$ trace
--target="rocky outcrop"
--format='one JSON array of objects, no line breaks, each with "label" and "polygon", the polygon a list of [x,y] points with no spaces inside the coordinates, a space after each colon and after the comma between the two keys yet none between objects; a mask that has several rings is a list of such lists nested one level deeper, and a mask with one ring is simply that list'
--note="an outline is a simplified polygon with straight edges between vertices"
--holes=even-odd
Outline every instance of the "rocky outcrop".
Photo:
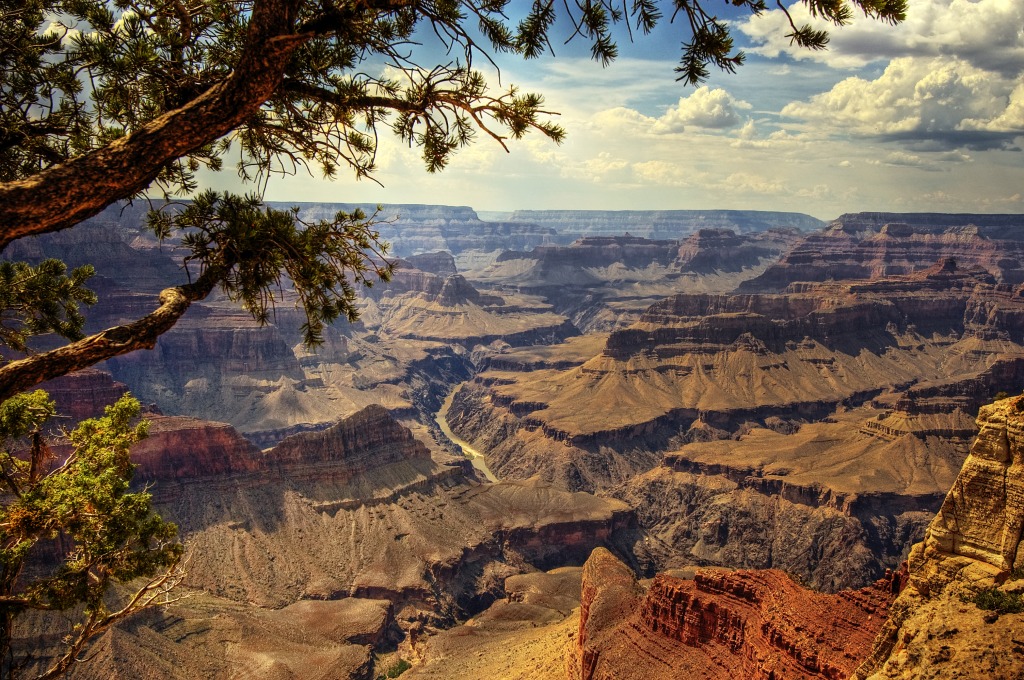
[{"label": "rocky outcrop", "polygon": [[979,265],[1002,282],[1015,285],[1024,282],[1024,239],[1021,235],[1021,215],[977,215],[858,213],[842,216],[820,232],[810,234],[764,274],[740,285],[743,291],[780,291],[795,282],[852,279],[868,279],[909,273],[931,266],[938,258],[954,258],[962,265]]},{"label": "rocky outcrop", "polygon": [[701,229],[679,244],[676,259],[677,265],[682,271],[700,273],[723,272],[736,272],[757,267],[770,258],[776,258],[796,242],[800,233],[794,229],[772,229],[754,234],[739,235],[729,229]]},{"label": "rocky outcrop", "polygon": [[317,466],[327,463],[343,463],[352,476],[399,461],[417,459],[430,460],[430,452],[409,430],[400,424],[380,405],[372,405],[321,432],[301,433],[288,437],[264,456],[265,466],[284,468],[295,466]]},{"label": "rocky outcrop", "polygon": [[626,680],[655,677],[699,677],[707,679],[768,680],[847,677],[869,650],[873,633],[882,624],[892,595],[891,583],[883,581],[864,589],[827,595],[805,590],[782,572],[698,570],[691,580],[661,574],[643,592],[627,568],[606,551],[597,550],[584,568],[578,633],[567,651],[567,672],[572,680]]},{"label": "rocky outcrop", "polygon": [[404,259],[413,267],[420,270],[443,276],[448,276],[458,273],[454,257],[449,253],[445,251],[418,254],[408,256]]},{"label": "rocky outcrop", "polygon": [[682,238],[701,229],[714,228],[733,229],[742,233],[761,231],[778,227],[791,227],[806,231],[819,229],[824,225],[821,221],[804,214],[794,213],[759,211],[712,210],[705,211],[691,210],[638,211],[632,210],[612,211],[590,210],[516,210],[510,219],[514,222],[526,222],[555,229],[561,234],[573,234],[579,236],[614,236],[626,234],[648,238]]},{"label": "rocky outcrop", "polygon": [[591,236],[580,239],[569,246],[540,246],[529,252],[505,251],[488,269],[473,271],[471,275],[478,283],[542,296],[561,313],[570,317],[577,326],[588,331],[602,330],[634,321],[647,306],[665,296],[684,291],[731,291],[742,281],[758,274],[798,239],[798,232],[781,230],[740,234],[724,229],[701,229],[685,240],[652,240],[634,236]]},{"label": "rocky outcrop", "polygon": [[888,620],[877,638],[871,655],[853,676],[859,680],[893,678],[1016,678],[1024,675],[1024,656],[1020,642],[1024,628],[1024,607],[1021,602],[1024,586],[1020,576],[1024,561],[1024,551],[1020,550],[1024,520],[1024,398],[1018,397],[981,408],[978,420],[980,431],[961,472],[922,541],[914,546],[908,559],[909,583],[894,604]]},{"label": "rocky outcrop", "polygon": [[113,379],[110,373],[96,369],[84,369],[41,384],[37,387],[46,391],[55,403],[55,410],[58,415],[69,419],[74,423],[89,418],[103,416],[105,407],[111,405],[129,390],[126,385]]},{"label": "rocky outcrop", "polygon": [[404,461],[430,460],[430,451],[380,405],[372,405],[322,431],[295,434],[265,453],[244,438],[230,425],[184,417],[146,416],[150,423],[149,436],[132,448],[132,459],[138,466],[135,475],[137,481],[153,485],[163,501],[173,482],[205,482],[211,480],[265,475],[269,473],[290,475],[313,474],[340,480],[347,480],[377,468]]},{"label": "rocky outcrop", "polygon": [[149,422],[149,436],[132,447],[131,460],[137,465],[134,482],[146,484],[154,483],[157,495],[162,492],[166,483],[187,480],[199,480],[221,476],[251,474],[266,469],[261,451],[245,439],[231,425],[184,417],[155,415],[146,417]]}]

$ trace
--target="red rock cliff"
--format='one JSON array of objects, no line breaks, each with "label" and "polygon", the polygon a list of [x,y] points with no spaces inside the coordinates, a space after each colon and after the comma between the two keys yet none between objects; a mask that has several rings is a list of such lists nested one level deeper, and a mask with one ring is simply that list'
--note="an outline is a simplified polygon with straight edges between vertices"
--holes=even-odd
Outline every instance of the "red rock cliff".
[{"label": "red rock cliff", "polygon": [[226,477],[272,471],[281,472],[307,470],[312,467],[331,467],[331,478],[349,477],[383,465],[414,458],[429,459],[429,450],[381,406],[373,404],[323,431],[293,435],[268,452],[263,452],[245,439],[230,425],[183,417],[150,416],[150,436],[132,448],[132,458],[138,465],[135,479],[146,481],[180,481],[199,478]]},{"label": "red rock cliff", "polygon": [[643,597],[637,593],[637,585],[626,567],[605,551],[597,550],[584,569],[579,632],[567,656],[568,676],[574,680],[625,680],[656,677],[769,680],[815,678],[846,679],[870,650],[873,637],[884,621],[892,595],[889,585],[883,580],[868,588],[829,595],[806,590],[779,570],[741,571],[698,570],[692,581],[659,574]]}]

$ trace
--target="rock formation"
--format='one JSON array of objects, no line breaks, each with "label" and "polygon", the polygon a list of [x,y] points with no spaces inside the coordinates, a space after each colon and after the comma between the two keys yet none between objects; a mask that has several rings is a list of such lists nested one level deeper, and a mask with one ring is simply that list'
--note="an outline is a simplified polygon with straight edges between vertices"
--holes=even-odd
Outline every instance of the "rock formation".
[{"label": "rock formation", "polygon": [[105,407],[112,404],[129,390],[125,384],[115,381],[109,373],[96,369],[85,369],[41,384],[37,387],[46,391],[54,401],[56,413],[60,416],[68,418],[72,422],[103,416]]},{"label": "rock formation", "polygon": [[978,417],[979,433],[961,472],[921,542],[914,546],[908,559],[909,583],[892,607],[888,621],[876,640],[872,653],[854,675],[858,680],[892,678],[1018,678],[1024,676],[1024,582],[1021,578],[1024,554],[1020,549],[1024,519],[1024,397],[1015,397],[982,408]]},{"label": "rock formation", "polygon": [[741,291],[780,291],[793,282],[859,279],[905,274],[928,267],[941,258],[953,258],[963,266],[974,265],[982,267],[1003,283],[1016,284],[1024,282],[1024,239],[1021,232],[1021,215],[956,215],[932,214],[854,213],[841,216],[821,232],[809,234],[775,265],[758,277],[741,284]]},{"label": "rock formation", "polygon": [[798,231],[776,229],[739,235],[729,229],[701,229],[685,239],[654,240],[633,236],[591,236],[580,239],[569,246],[539,246],[528,252],[505,251],[490,267],[467,274],[478,284],[504,290],[512,289],[543,297],[560,313],[571,318],[577,327],[588,332],[620,327],[636,320],[644,309],[664,297],[684,291],[724,293],[733,289],[741,282],[760,273],[799,238]]},{"label": "rock formation", "polygon": [[[1009,367],[1024,355],[1024,302],[1011,287],[990,285],[983,275],[967,270],[944,271],[940,265],[933,271],[867,284],[819,284],[785,295],[677,295],[651,307],[633,327],[611,333],[601,354],[566,371],[537,370],[525,373],[490,371],[478,377],[472,388],[474,398],[457,399],[450,419],[457,434],[494,454],[493,469],[516,465],[531,469],[510,429],[532,438],[543,437],[563,447],[563,455],[534,461],[549,467],[543,474],[554,480],[562,474],[552,466],[573,463],[564,455],[604,448],[624,453],[627,447],[667,450],[673,437],[683,436],[684,441],[729,437],[745,424],[769,426],[772,418],[801,423],[826,417],[838,408],[864,404],[886,392],[901,392],[916,383],[975,385],[979,375],[991,378],[986,397],[1011,385],[1015,370],[990,370],[997,362]],[[622,480],[611,472],[593,476],[580,469],[588,489]]]},{"label": "rock formation", "polygon": [[[555,229],[528,221],[487,222],[480,220],[475,211],[468,207],[405,204],[401,205],[383,205],[378,212],[378,205],[334,203],[299,203],[300,217],[305,220],[332,219],[338,211],[350,212],[361,208],[368,216],[376,215],[376,228],[384,241],[392,243],[394,255],[402,257],[429,252],[446,251],[455,256],[456,261],[478,264],[491,261],[500,251],[511,248],[524,249],[556,241],[558,235]],[[296,204],[270,203],[279,207],[291,207]]]},{"label": "rock formation", "polygon": [[962,268],[947,260],[915,274],[869,282],[805,284],[783,295],[677,295],[651,307],[633,327],[611,333],[601,353],[583,362],[516,364],[499,357],[455,398],[448,420],[456,434],[488,454],[488,465],[501,479],[539,476],[570,489],[602,490],[636,507],[642,526],[660,540],[638,547],[654,569],[690,562],[759,568],[784,568],[827,590],[863,585],[898,565],[909,545],[918,538],[962,464],[975,429],[968,414],[999,391],[1018,389],[1024,355],[1024,328],[1018,291],[976,268]]},{"label": "rock formation", "polygon": [[779,227],[800,229],[806,231],[819,229],[824,225],[821,221],[804,214],[762,211],[713,210],[617,211],[585,210],[516,210],[510,218],[511,222],[525,222],[556,229],[560,234],[572,234],[576,236],[616,236],[626,234],[656,239],[680,239],[701,229],[716,228],[732,229],[742,233],[766,230]]},{"label": "rock formation", "polygon": [[569,680],[626,680],[655,677],[699,677],[708,680],[771,680],[817,678],[845,679],[869,650],[873,634],[883,623],[892,594],[887,581],[863,589],[826,595],[806,590],[779,571],[749,571],[697,570],[691,580],[660,574],[644,592],[629,570],[608,552],[598,548],[584,567],[578,633],[569,644],[566,663]]}]

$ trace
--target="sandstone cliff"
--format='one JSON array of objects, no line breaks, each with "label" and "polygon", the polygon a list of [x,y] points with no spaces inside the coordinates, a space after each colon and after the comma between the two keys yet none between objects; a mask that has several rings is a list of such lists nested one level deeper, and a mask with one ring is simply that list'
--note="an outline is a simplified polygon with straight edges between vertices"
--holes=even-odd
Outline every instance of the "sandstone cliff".
[{"label": "sandstone cliff", "polygon": [[897,566],[912,542],[917,541],[963,462],[975,430],[970,413],[1001,390],[1017,389],[1024,370],[1024,306],[1016,288],[995,282],[989,273],[945,260],[920,273],[865,282],[805,284],[783,295],[677,295],[651,307],[633,327],[611,333],[601,353],[583,362],[511,361],[499,357],[455,398],[448,419],[455,433],[487,453],[489,466],[501,479],[539,477],[563,486],[611,494],[633,506],[653,540],[637,548],[655,569],[693,562],[753,568],[783,568],[826,590],[864,585]]},{"label": "sandstone cliff", "polygon": [[857,213],[842,216],[820,232],[810,234],[775,265],[761,275],[742,284],[742,291],[780,291],[793,282],[872,278],[908,273],[928,267],[938,258],[953,257],[961,264],[982,266],[1001,282],[1016,284],[1024,282],[1024,239],[1021,235],[1021,215],[976,215]]},{"label": "sandstone cliff", "polygon": [[691,580],[659,574],[644,593],[629,570],[609,553],[598,548],[584,567],[578,633],[567,649],[567,675],[572,680],[626,680],[655,677],[699,677],[708,680],[769,680],[846,677],[869,650],[872,635],[882,625],[892,595],[888,583],[882,582],[860,590],[827,595],[808,591],[778,571],[745,572],[698,570]]},{"label": "sandstone cliff", "polygon": [[740,283],[760,273],[800,237],[795,230],[773,230],[743,234],[726,229],[701,229],[685,239],[654,240],[632,236],[591,236],[580,239],[569,246],[539,246],[528,252],[505,251],[489,268],[469,272],[468,276],[480,284],[539,295],[553,305],[557,311],[569,317],[578,328],[589,332],[623,326],[636,320],[644,309],[662,298],[682,291],[699,292],[728,292]]},{"label": "sandstone cliff", "polygon": [[[1020,547],[1024,522],[1024,398],[1016,397],[982,408],[978,418],[980,431],[961,472],[925,535],[924,541],[915,545],[909,556],[909,584],[893,605],[889,619],[877,637],[871,656],[854,674],[855,678],[1015,678],[1024,677],[1024,609],[1020,600],[1024,587],[1020,577],[1024,554]],[[985,609],[976,605],[978,594],[987,596]]]}]

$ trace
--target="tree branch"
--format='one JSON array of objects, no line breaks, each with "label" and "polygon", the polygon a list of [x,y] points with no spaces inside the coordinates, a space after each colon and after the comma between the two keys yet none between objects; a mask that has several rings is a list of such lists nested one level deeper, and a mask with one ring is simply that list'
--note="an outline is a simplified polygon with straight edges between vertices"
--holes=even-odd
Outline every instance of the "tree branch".
[{"label": "tree branch", "polygon": [[160,335],[172,328],[193,302],[204,299],[221,280],[221,270],[209,269],[193,283],[166,289],[159,296],[160,306],[148,315],[128,324],[110,328],[59,348],[8,363],[0,368],[0,401],[7,399],[40,383],[138,349],[148,349],[153,347]]},{"label": "tree branch", "polygon": [[254,4],[244,55],[231,75],[190,102],[153,120],[135,132],[108,145],[22,180],[0,185],[0,250],[16,238],[65,229],[99,212],[112,202],[129,197],[147,188],[167,163],[227,134],[245,121],[269,98],[280,83],[289,59],[295,50],[311,36],[293,34],[293,24],[301,0],[259,0]]}]

